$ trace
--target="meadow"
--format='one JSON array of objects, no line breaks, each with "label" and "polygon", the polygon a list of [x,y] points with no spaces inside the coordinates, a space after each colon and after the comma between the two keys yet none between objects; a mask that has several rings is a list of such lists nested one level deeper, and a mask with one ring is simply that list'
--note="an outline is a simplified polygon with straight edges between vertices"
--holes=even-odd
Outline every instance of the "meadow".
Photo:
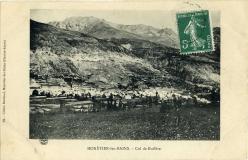
[{"label": "meadow", "polygon": [[173,107],[161,108],[161,105],[153,105],[149,107],[133,108],[129,110],[107,111],[83,113],[66,113],[44,114],[30,114],[30,139],[89,139],[133,140],[212,140],[220,140],[220,109],[219,105],[213,104],[208,104],[200,106],[182,106],[177,110]]}]

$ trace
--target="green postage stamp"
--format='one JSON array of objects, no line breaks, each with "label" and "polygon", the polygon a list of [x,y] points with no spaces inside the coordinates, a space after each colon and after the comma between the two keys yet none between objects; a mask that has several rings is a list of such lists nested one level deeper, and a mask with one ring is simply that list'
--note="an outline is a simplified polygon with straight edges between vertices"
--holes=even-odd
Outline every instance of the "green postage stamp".
[{"label": "green postage stamp", "polygon": [[212,28],[211,28],[209,12],[208,10],[203,10],[201,11],[188,12],[182,13],[178,13],[176,14],[180,44],[180,54],[186,54],[197,53],[210,52],[214,50],[214,46],[212,32]]}]

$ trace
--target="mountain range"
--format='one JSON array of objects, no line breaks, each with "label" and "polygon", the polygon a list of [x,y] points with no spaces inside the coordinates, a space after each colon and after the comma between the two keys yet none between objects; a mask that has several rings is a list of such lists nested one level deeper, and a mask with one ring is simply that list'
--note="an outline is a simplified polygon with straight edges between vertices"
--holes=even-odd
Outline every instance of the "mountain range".
[{"label": "mountain range", "polygon": [[63,21],[55,22],[50,22],[49,24],[59,28],[75,31],[77,31],[93,36],[103,39],[109,39],[114,38],[118,39],[122,38],[131,39],[140,39],[158,43],[166,46],[173,47],[178,47],[178,39],[176,34],[173,30],[168,28],[158,29],[154,27],[141,24],[135,25],[129,25],[117,24],[101,19],[94,17],[69,17],[71,18],[67,18]]}]

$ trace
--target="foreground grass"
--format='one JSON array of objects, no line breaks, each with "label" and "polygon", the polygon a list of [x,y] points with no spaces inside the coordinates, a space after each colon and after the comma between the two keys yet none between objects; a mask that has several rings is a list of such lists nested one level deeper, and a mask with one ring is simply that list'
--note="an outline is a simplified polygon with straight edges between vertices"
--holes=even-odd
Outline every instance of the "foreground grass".
[{"label": "foreground grass", "polygon": [[[164,139],[177,139],[188,140],[192,139],[199,140],[218,140],[220,136],[219,132],[220,130],[219,125],[220,121],[219,114],[219,107],[183,107],[177,112],[173,109],[167,109],[163,112],[160,112],[159,106],[155,106],[145,109],[134,109],[127,111],[109,111],[93,113],[74,113],[47,115],[39,115],[41,114],[30,115],[30,138],[35,139],[41,138],[58,139],[134,139],[132,140],[151,139],[155,140]],[[179,123],[177,123],[177,117],[180,117]]]}]

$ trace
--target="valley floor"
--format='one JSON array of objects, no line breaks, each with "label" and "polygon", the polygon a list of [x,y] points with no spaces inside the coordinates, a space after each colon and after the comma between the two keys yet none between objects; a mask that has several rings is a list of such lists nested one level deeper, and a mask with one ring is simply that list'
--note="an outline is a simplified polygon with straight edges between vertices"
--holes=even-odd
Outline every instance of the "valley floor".
[{"label": "valley floor", "polygon": [[208,105],[199,107],[193,106],[187,106],[181,107],[178,112],[173,108],[161,110],[159,105],[154,105],[146,109],[136,108],[126,111],[107,111],[101,112],[81,113],[35,114],[30,114],[30,138],[33,139],[45,138],[52,139],[102,139],[145,140],[151,139],[152,140],[220,140],[220,106]]}]

